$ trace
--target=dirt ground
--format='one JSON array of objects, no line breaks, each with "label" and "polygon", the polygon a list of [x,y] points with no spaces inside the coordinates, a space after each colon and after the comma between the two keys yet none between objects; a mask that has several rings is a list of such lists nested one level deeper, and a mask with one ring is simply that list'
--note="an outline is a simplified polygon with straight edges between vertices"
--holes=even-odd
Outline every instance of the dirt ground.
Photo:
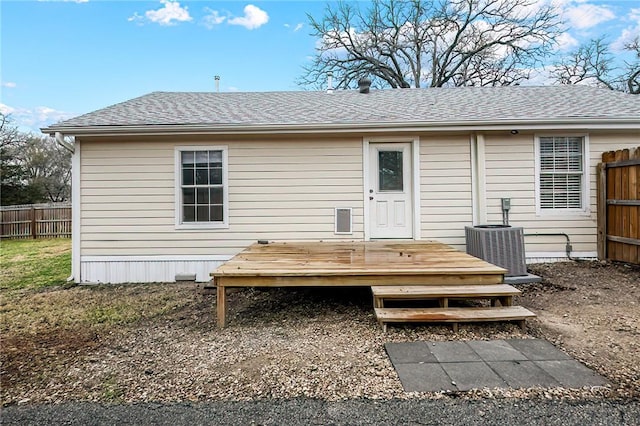
[{"label": "dirt ground", "polygon": [[640,266],[599,262],[531,264],[531,271],[543,278],[543,283],[522,287],[523,294],[517,302],[537,313],[537,318],[530,322],[530,332],[540,337],[544,337],[587,365],[593,368],[626,390],[640,397]]},{"label": "dirt ground", "polygon": [[235,400],[308,397],[332,400],[351,398],[442,398],[443,394],[405,394],[384,351],[384,343],[391,341],[522,338],[544,337],[608,378],[613,384],[606,389],[493,391],[485,390],[468,394],[476,397],[609,398],[640,397],[640,267],[594,262],[531,265],[531,271],[545,278],[541,284],[522,286],[523,294],[514,302],[532,309],[539,317],[529,321],[526,332],[509,323],[462,325],[455,335],[448,326],[411,325],[392,327],[385,335],[374,319],[369,289],[246,289],[234,291],[229,297],[229,326],[223,330],[215,329],[215,296],[201,295],[194,284],[171,284],[56,288],[3,297],[0,306],[2,343],[1,404],[52,402],[83,400],[106,402],[173,401],[218,399]]}]

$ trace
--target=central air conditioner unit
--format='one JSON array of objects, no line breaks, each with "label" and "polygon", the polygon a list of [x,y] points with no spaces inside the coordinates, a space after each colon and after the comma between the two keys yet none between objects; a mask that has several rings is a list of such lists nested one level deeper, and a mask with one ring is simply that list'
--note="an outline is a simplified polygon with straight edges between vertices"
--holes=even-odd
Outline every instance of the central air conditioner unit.
[{"label": "central air conditioner unit", "polygon": [[482,225],[473,227],[465,227],[466,245],[466,249],[467,253],[508,270],[507,277],[528,276],[526,262],[524,240],[524,233],[522,227],[513,227],[502,225]]}]

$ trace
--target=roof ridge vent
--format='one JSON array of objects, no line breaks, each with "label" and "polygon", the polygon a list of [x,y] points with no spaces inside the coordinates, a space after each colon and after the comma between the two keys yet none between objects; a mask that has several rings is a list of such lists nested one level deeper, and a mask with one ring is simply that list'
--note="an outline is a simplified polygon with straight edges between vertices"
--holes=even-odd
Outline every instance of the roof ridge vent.
[{"label": "roof ridge vent", "polygon": [[370,92],[371,80],[367,77],[363,77],[358,80],[358,84],[359,92],[360,93],[366,94]]}]

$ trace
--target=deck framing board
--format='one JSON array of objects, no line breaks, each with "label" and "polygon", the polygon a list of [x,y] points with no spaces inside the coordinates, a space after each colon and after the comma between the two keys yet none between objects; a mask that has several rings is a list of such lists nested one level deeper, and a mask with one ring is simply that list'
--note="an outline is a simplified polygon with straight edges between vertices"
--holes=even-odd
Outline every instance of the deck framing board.
[{"label": "deck framing board", "polygon": [[506,270],[435,241],[394,241],[316,242],[283,242],[264,244],[253,244],[211,273],[214,283],[217,287],[217,314],[219,327],[224,327],[226,322],[226,287],[290,287],[420,285],[472,285],[501,284]]}]

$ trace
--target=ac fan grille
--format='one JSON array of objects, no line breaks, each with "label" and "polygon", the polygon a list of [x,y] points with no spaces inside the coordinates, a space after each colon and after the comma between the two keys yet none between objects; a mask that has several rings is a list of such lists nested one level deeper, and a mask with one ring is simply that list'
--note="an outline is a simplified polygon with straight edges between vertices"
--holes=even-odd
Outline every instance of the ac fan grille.
[{"label": "ac fan grille", "polygon": [[507,276],[523,276],[527,275],[526,261],[523,227],[489,228],[465,227],[466,243],[467,253],[508,270]]}]

